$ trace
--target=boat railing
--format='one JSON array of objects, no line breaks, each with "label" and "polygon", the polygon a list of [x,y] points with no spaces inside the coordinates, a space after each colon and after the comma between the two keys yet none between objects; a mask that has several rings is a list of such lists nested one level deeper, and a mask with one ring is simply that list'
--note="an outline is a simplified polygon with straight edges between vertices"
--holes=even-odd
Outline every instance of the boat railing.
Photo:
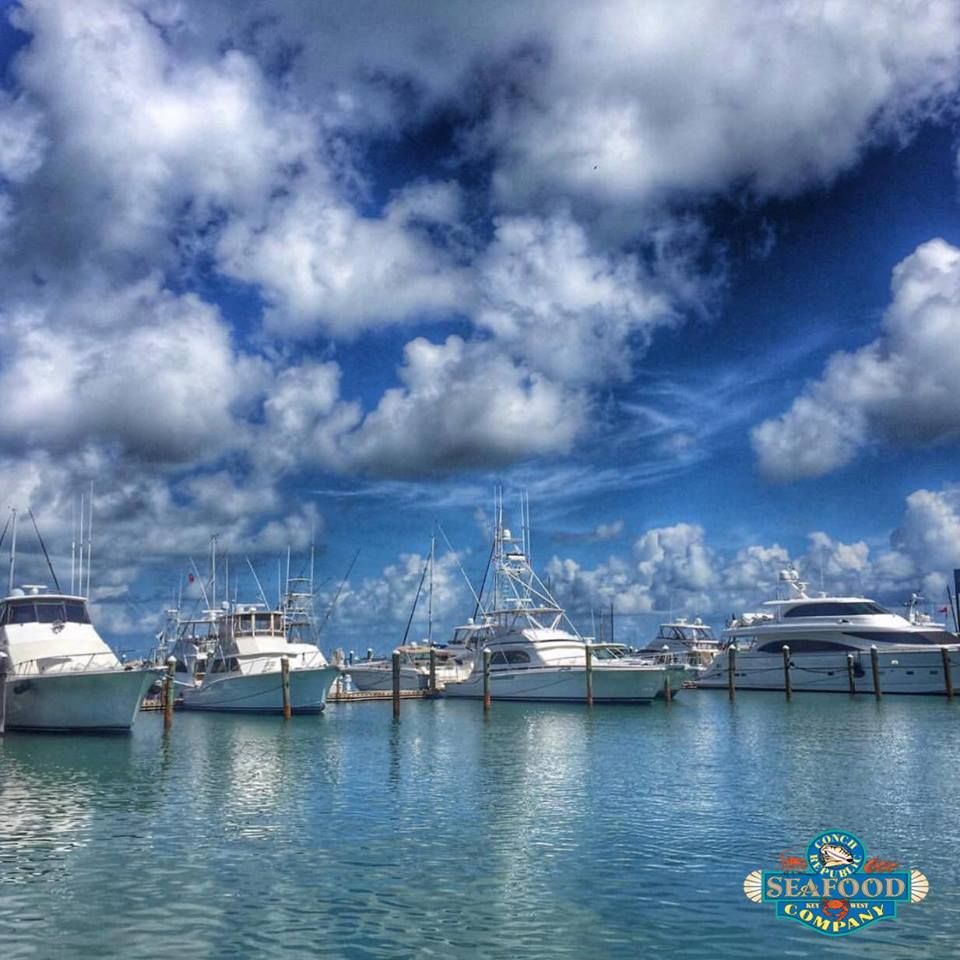
[{"label": "boat railing", "polygon": [[[279,652],[259,655],[233,657],[229,659],[237,659],[242,665],[242,672],[247,675],[255,675],[273,673],[280,671],[280,661],[285,654]],[[317,652],[303,658],[299,656],[290,657],[290,670],[321,668],[328,665],[321,652]],[[214,675],[220,671],[213,670]]]},{"label": "boat railing", "polygon": [[78,673],[117,668],[118,659],[111,651],[99,651],[90,653],[54,655],[19,661],[13,666],[12,676],[24,677],[65,673]]}]

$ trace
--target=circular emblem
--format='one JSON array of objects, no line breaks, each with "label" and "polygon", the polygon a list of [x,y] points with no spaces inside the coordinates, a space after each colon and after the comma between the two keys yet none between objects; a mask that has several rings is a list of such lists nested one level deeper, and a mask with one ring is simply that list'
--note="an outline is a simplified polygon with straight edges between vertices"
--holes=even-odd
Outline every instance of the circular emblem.
[{"label": "circular emblem", "polygon": [[864,861],[865,849],[861,841],[853,834],[836,831],[828,831],[815,836],[807,848],[807,861],[812,871],[829,876],[841,875],[845,876],[859,871]]}]

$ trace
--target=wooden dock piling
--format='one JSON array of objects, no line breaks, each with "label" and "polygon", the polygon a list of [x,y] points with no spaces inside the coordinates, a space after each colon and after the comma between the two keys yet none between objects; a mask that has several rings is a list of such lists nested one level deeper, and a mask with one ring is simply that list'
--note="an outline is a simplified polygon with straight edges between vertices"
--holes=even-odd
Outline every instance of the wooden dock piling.
[{"label": "wooden dock piling", "polygon": [[946,646],[940,646],[943,669],[945,690],[946,696],[948,700],[952,700],[954,695],[951,672],[950,653]]},{"label": "wooden dock piling", "polygon": [[732,645],[728,648],[728,695],[731,702],[735,701],[736,695],[735,679],[736,661],[736,647]]},{"label": "wooden dock piling", "polygon": [[396,722],[400,717],[400,688],[401,682],[400,653],[395,651],[392,655],[392,708],[393,718]]},{"label": "wooden dock piling", "polygon": [[872,674],[875,697],[877,700],[881,700],[882,694],[879,677],[879,666],[878,649],[875,645],[871,645],[871,660]]},{"label": "wooden dock piling", "polygon": [[285,720],[290,719],[292,715],[291,701],[290,696],[290,671],[289,658],[285,656],[281,658],[281,680],[282,698],[283,716]]},{"label": "wooden dock piling", "polygon": [[176,665],[176,659],[172,656],[166,660],[166,671],[163,682],[162,691],[164,730],[168,730],[172,727],[175,692],[174,676]]},{"label": "wooden dock piling", "polygon": [[491,709],[491,678],[490,673],[492,652],[488,649],[483,649],[483,708],[486,713]]},{"label": "wooden dock piling", "polygon": [[854,658],[853,654],[847,654],[846,658],[847,662],[847,668],[849,691],[850,695],[855,695],[856,693]]},{"label": "wooden dock piling", "polygon": [[429,690],[431,694],[437,694],[437,652],[435,648],[431,647],[429,654]]},{"label": "wooden dock piling", "polygon": [[791,700],[792,693],[790,667],[790,649],[788,645],[783,645],[782,649],[783,661],[785,692],[785,697],[788,702]]},{"label": "wooden dock piling", "polygon": [[592,648],[590,644],[585,644],[585,657],[586,701],[588,707],[593,707],[593,659]]},{"label": "wooden dock piling", "polygon": [[664,696],[665,700],[668,704],[672,703],[672,691],[669,671],[665,672],[664,689]]}]

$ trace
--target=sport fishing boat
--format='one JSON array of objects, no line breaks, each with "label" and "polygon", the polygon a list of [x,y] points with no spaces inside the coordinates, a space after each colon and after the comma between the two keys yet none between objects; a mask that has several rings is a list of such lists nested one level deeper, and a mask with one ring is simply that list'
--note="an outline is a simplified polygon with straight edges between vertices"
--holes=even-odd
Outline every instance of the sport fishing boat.
[{"label": "sport fishing boat", "polygon": [[290,704],[293,713],[321,713],[325,707],[327,692],[339,673],[327,660],[315,644],[290,640],[284,612],[267,610],[261,604],[231,605],[216,618],[217,638],[213,651],[191,627],[210,623],[209,618],[189,622],[174,651],[178,664],[178,686],[184,710],[278,714],[283,712],[282,679],[282,659],[286,658],[289,665]]},{"label": "sport fishing boat", "polygon": [[492,700],[584,701],[587,694],[586,648],[590,644],[592,657],[592,691],[594,703],[647,703],[661,694],[669,680],[674,691],[680,688],[687,669],[681,665],[657,664],[623,658],[603,644],[594,644],[582,637],[536,574],[529,559],[528,508],[521,500],[522,536],[516,537],[504,526],[502,498],[498,494],[492,563],[494,572],[492,604],[483,613],[481,623],[473,628],[478,649],[469,678],[445,685],[446,697],[483,697],[483,650],[490,650],[490,691]]},{"label": "sport fishing boat", "polygon": [[712,628],[697,617],[691,622],[684,618],[679,618],[660,625],[656,637],[651,640],[647,647],[640,650],[638,655],[642,657],[651,657],[656,662],[686,664],[695,675],[704,672],[721,651],[721,642],[714,634]]},{"label": "sport fishing boat", "polygon": [[925,616],[913,614],[908,618],[888,610],[872,600],[862,597],[808,596],[805,584],[794,569],[779,574],[779,584],[793,595],[766,602],[761,611],[732,618],[723,632],[724,651],[697,679],[698,687],[728,687],[731,650],[735,652],[733,681],[739,690],[785,690],[783,646],[788,647],[792,691],[848,692],[852,672],[856,692],[874,693],[871,652],[876,647],[880,688],[883,693],[944,695],[946,688],[942,647],[946,649],[947,662],[953,672],[960,666],[960,638]]},{"label": "sport fishing boat", "polygon": [[276,610],[270,608],[254,571],[264,603],[238,604],[228,601],[216,606],[216,556],[211,554],[211,595],[200,583],[201,594],[210,607],[198,616],[181,619],[178,612],[167,616],[176,637],[172,652],[176,660],[175,679],[183,710],[277,714],[283,713],[283,659],[288,665],[290,707],[293,713],[317,714],[324,710],[329,689],[340,671],[328,662],[318,647],[318,632],[313,614],[313,561],[311,552],[310,577],[287,577],[287,585]]},{"label": "sport fishing boat", "polygon": [[85,597],[49,592],[38,584],[13,589],[0,603],[0,651],[4,656],[5,683],[0,686],[0,710],[8,730],[126,732],[132,727],[146,691],[160,674],[159,669],[125,666],[94,629]]}]

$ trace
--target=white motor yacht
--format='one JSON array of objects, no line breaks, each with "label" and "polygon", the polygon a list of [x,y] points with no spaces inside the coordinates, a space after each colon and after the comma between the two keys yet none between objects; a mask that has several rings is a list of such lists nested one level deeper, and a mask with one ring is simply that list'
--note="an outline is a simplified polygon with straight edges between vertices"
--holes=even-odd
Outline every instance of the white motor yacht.
[{"label": "white motor yacht", "polygon": [[[734,683],[739,690],[785,690],[783,647],[788,646],[792,691],[848,692],[851,671],[857,692],[873,693],[872,648],[877,650],[880,690],[884,693],[943,695],[947,689],[941,647],[945,647],[953,678],[960,667],[960,638],[924,616],[903,617],[864,597],[807,596],[806,587],[794,569],[780,572],[779,581],[793,596],[766,602],[761,611],[733,618],[723,632],[724,650],[697,679],[698,687],[728,687],[730,652],[735,650]],[[852,671],[848,668],[848,657],[852,657]]]},{"label": "white motor yacht", "polygon": [[[587,695],[586,652],[588,641],[580,635],[566,617],[564,611],[537,576],[530,562],[525,510],[522,536],[516,538],[503,525],[503,503],[498,497],[493,556],[494,584],[492,601],[480,624],[474,627],[477,652],[470,675],[462,681],[447,683],[444,694],[449,697],[483,697],[483,650],[490,650],[490,690],[492,700],[584,701]],[[685,667],[624,659],[600,643],[592,647],[592,694],[595,703],[611,702],[636,703],[653,701],[664,689],[669,677],[673,690],[681,688]]]},{"label": "white motor yacht", "polygon": [[0,603],[0,653],[5,655],[6,680],[0,693],[0,706],[8,730],[122,732],[132,728],[145,693],[160,674],[159,669],[125,667],[92,625],[86,600],[80,596],[47,592],[43,586],[30,585],[14,590]]},{"label": "white motor yacht", "polygon": [[[183,631],[174,650],[178,663],[178,675],[186,674],[186,679],[178,685],[184,710],[278,714],[283,712],[282,679],[282,658],[288,658],[290,702],[293,713],[321,713],[325,708],[327,692],[339,673],[313,643],[291,641],[288,637],[288,626],[283,612],[266,610],[261,604],[231,606],[216,618],[217,638],[213,654],[194,631]],[[204,672],[197,669],[202,663]]]}]

